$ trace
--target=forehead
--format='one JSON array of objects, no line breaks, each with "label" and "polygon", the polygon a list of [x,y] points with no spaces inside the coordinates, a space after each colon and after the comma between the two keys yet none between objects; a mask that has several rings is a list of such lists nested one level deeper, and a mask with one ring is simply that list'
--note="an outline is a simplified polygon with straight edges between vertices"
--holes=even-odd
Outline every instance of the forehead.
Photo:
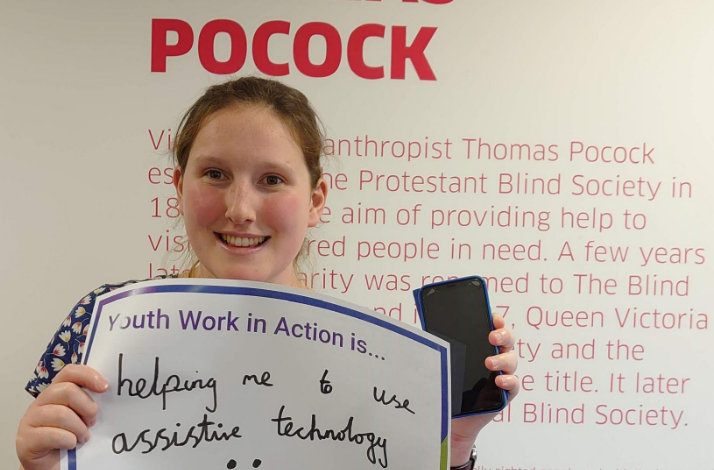
[{"label": "forehead", "polygon": [[191,154],[198,150],[200,154],[207,153],[220,153],[242,151],[249,152],[255,156],[267,156],[274,153],[285,154],[283,153],[297,154],[302,157],[302,151],[289,126],[272,111],[265,106],[236,104],[220,110],[208,116],[201,127],[192,146]]}]

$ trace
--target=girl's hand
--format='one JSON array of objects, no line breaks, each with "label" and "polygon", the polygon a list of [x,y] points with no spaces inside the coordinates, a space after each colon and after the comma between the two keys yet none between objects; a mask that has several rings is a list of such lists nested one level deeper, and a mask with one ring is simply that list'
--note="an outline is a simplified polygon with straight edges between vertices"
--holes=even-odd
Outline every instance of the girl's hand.
[{"label": "girl's hand", "polygon": [[[503,375],[497,376],[496,381],[497,385],[508,392],[508,398],[509,404],[518,393],[520,388],[520,382],[518,377],[514,375],[517,367],[517,357],[512,352],[515,342],[515,337],[510,329],[506,328],[504,319],[500,315],[494,314],[493,319],[495,330],[489,333],[489,342],[493,345],[499,347],[500,354],[485,359],[485,366],[492,371],[503,371]],[[460,418],[452,419],[451,438],[451,466],[458,466],[468,462],[473,444],[479,432],[495,417],[496,413],[489,413]]]},{"label": "girl's hand", "polygon": [[95,424],[98,410],[98,406],[83,388],[99,393],[105,392],[108,388],[108,384],[102,376],[89,366],[71,364],[64,367],[57,375],[50,386],[42,392],[28,408],[20,422],[16,440],[16,448],[23,470],[59,470],[59,449],[73,449],[79,443],[88,442],[90,435],[88,428]]}]

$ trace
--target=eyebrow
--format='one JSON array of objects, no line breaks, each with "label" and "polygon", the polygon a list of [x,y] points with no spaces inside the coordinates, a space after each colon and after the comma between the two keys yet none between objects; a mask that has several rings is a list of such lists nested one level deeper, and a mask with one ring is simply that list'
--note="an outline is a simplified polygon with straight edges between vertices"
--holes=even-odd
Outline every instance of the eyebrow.
[{"label": "eyebrow", "polygon": [[202,163],[224,163],[224,159],[221,158],[214,155],[208,154],[199,154],[194,157],[194,158]]},{"label": "eyebrow", "polygon": [[[265,167],[269,169],[283,169],[289,171],[295,171],[295,167],[289,163],[281,161],[275,161],[271,159],[266,160],[264,156],[260,157],[252,157],[259,161]],[[211,154],[200,154],[195,156],[196,160],[202,165],[220,164],[223,165],[230,164],[230,160]]]},{"label": "eyebrow", "polygon": [[262,162],[267,168],[285,169],[290,171],[294,171],[295,169],[292,165],[286,162],[278,161],[264,161]]}]

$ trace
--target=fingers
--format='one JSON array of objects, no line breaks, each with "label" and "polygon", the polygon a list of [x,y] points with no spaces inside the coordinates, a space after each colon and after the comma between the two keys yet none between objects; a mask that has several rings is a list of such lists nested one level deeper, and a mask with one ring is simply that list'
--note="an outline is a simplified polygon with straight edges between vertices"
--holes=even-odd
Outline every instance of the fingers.
[{"label": "fingers", "polygon": [[[87,366],[68,365],[59,372],[50,386],[40,394],[34,403],[38,409],[33,415],[35,418],[32,422],[34,426],[47,426],[64,428],[63,423],[71,423],[67,415],[72,414],[86,426],[92,426],[96,421],[98,406],[85,390],[80,387],[85,387],[100,394],[108,389],[108,384],[95,370]],[[67,412],[59,412],[57,408],[64,408]],[[86,430],[76,435],[81,437],[87,431]]]},{"label": "fingers", "polygon": [[517,368],[518,357],[512,353],[515,343],[515,336],[511,330],[505,327],[505,321],[500,315],[494,314],[493,317],[494,330],[489,334],[489,342],[494,346],[498,346],[502,353],[485,359],[485,364],[488,369],[494,371],[503,371],[504,374],[497,376],[495,380],[497,386],[508,392],[508,397],[509,403],[520,392],[520,381],[518,377],[514,375]]},{"label": "fingers", "polygon": [[518,377],[514,375],[504,375],[506,374],[496,377],[496,385],[508,392],[508,396],[509,402],[516,397],[520,390],[520,381]]},{"label": "fingers", "polygon": [[46,458],[57,449],[72,449],[79,443],[87,442],[90,435],[88,428],[96,423],[98,406],[84,388],[101,394],[108,389],[108,383],[93,369],[87,366],[67,365],[59,372],[50,386],[45,389],[29,407],[20,423],[16,444],[21,463]]},{"label": "fingers", "polygon": [[513,351],[516,340],[515,336],[511,330],[505,327],[505,320],[499,314],[493,314],[493,324],[495,329],[489,333],[489,343],[500,348],[501,354],[489,357],[485,360],[485,364],[488,369],[494,371],[501,371],[504,373],[496,378],[496,384],[501,388],[509,392],[509,401],[515,397],[520,390],[520,381],[518,377],[514,375],[517,368],[518,357],[509,351]]},{"label": "fingers", "polygon": [[62,369],[53,380],[53,384],[68,382],[90,390],[97,393],[104,393],[108,388],[108,382],[95,370],[88,366],[81,365],[69,364]]},{"label": "fingers", "polygon": [[494,330],[489,333],[489,342],[494,346],[499,346],[501,352],[506,352],[512,350],[514,346],[515,342],[515,336],[511,330],[507,328],[501,328]]},{"label": "fingers", "polygon": [[513,350],[516,340],[515,336],[512,331],[505,326],[505,320],[498,314],[492,314],[494,330],[489,333],[489,343],[499,347],[500,352],[507,352]]},{"label": "fingers", "polygon": [[98,406],[90,396],[83,390],[73,383],[64,382],[62,383],[53,384],[40,394],[36,401],[37,407],[42,407],[56,405],[63,407],[77,415],[87,426],[93,425],[96,421],[96,417],[98,410]]},{"label": "fingers", "polygon": [[492,316],[493,324],[495,329],[504,328],[505,326],[505,321],[503,317],[498,314],[493,313]]},{"label": "fingers", "polygon": [[46,454],[49,450],[60,449],[70,450],[76,447],[79,442],[76,435],[69,431],[64,429],[53,427],[37,427],[25,434],[18,436],[16,444],[19,457],[29,460],[34,455],[39,455]]},{"label": "fingers", "polygon": [[518,359],[513,353],[502,353],[497,355],[486,358],[485,364],[488,369],[492,371],[502,371],[506,374],[513,375],[517,368]]},{"label": "fingers", "polygon": [[71,409],[65,406],[50,404],[48,405],[40,406],[32,413],[26,417],[26,424],[33,428],[41,433],[43,428],[50,428],[49,435],[44,437],[50,438],[54,437],[59,438],[60,442],[66,442],[68,446],[70,443],[65,433],[58,433],[52,430],[57,429],[71,433],[74,437],[75,443],[83,443],[89,441],[89,432],[88,427],[82,419]]}]

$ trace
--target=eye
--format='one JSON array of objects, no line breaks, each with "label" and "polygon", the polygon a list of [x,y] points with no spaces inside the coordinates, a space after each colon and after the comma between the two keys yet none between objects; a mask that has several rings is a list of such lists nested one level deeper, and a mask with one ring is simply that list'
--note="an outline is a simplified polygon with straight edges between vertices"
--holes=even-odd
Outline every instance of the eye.
[{"label": "eye", "polygon": [[205,176],[206,176],[210,179],[215,180],[219,180],[221,179],[223,175],[221,171],[214,169],[210,169],[205,172]]},{"label": "eye", "polygon": [[269,175],[263,178],[266,185],[272,186],[280,184],[284,182],[282,178],[276,175]]}]

